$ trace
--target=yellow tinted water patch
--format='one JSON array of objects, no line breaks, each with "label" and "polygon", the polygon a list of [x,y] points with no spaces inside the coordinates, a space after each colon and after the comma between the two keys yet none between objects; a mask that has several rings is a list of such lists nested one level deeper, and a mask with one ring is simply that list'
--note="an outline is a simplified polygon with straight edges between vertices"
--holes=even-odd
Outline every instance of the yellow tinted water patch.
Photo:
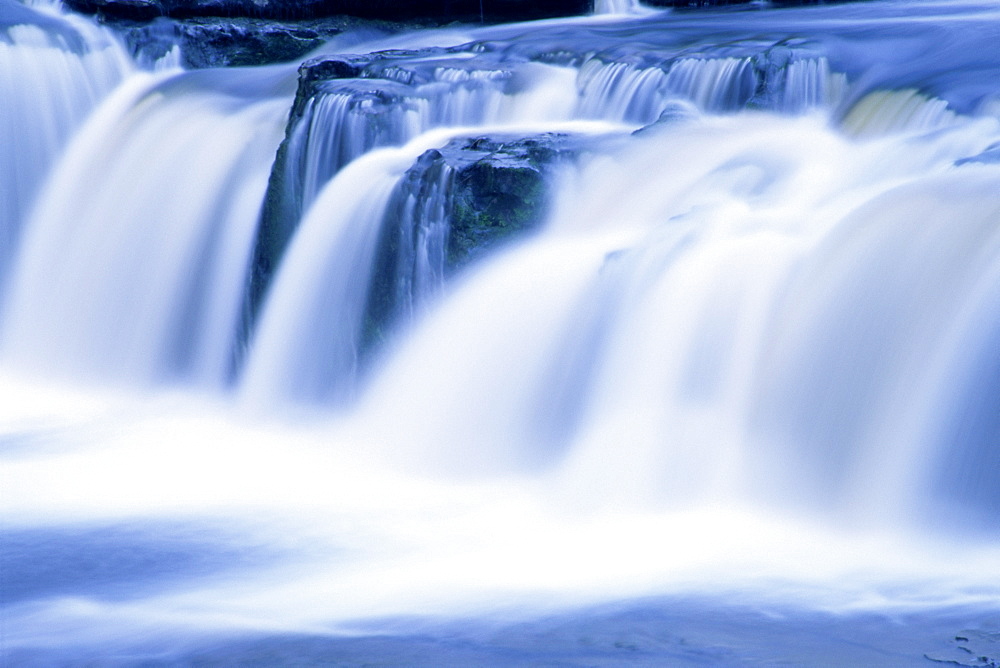
[{"label": "yellow tinted water patch", "polygon": [[867,137],[896,132],[921,131],[947,124],[956,118],[956,114],[947,108],[947,102],[938,98],[929,97],[914,89],[905,89],[896,91],[881,90],[870,93],[857,102],[844,117],[841,126],[848,134],[859,137]]}]

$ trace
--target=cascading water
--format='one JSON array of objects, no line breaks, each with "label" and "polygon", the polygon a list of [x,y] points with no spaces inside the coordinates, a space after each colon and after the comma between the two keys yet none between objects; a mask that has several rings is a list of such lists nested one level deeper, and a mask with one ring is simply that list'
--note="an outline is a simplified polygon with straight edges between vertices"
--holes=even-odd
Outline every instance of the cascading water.
[{"label": "cascading water", "polygon": [[594,5],[594,12],[600,15],[604,14],[617,15],[638,14],[644,9],[638,0],[595,0]]},{"label": "cascading water", "polygon": [[[532,63],[519,64],[518,70],[481,70],[443,66],[433,57],[429,65],[418,61],[414,70],[376,61],[361,78],[348,78],[319,85],[314,96],[307,99],[290,132],[286,156],[279,166],[281,187],[274,216],[286,220],[298,220],[330,178],[348,162],[377,147],[400,145],[430,129],[445,126],[468,126],[563,119],[570,116],[572,100],[570,71]],[[553,96],[550,89],[561,84],[566,89],[562,95]],[[542,79],[550,85],[524,85],[532,79]]]},{"label": "cascading water", "polygon": [[50,13],[32,12],[6,0],[0,7],[0,94],[4,101],[3,116],[0,120],[0,143],[4,148],[0,158],[0,176],[4,184],[3,197],[0,201],[0,299],[10,262],[20,239],[22,219],[28,212],[42,181],[71,134],[101,98],[132,69],[126,54],[110,34],[82,20],[69,23],[57,19]]},{"label": "cascading water", "polygon": [[213,90],[211,73],[170,75],[161,83],[148,83],[140,76],[123,85],[89,120],[54,171],[33,216],[28,219],[26,237],[11,280],[8,311],[0,328],[0,342],[9,361],[55,372],[156,382],[175,377],[222,383],[229,374],[256,223],[269,171],[268,161],[276,149],[287,111],[288,98],[250,100]]},{"label": "cascading water", "polygon": [[[326,189],[310,211],[284,261],[285,267],[275,286],[255,337],[254,350],[248,361],[244,385],[250,393],[265,397],[286,396],[317,400],[341,399],[352,391],[356,375],[369,268],[373,261],[381,222],[385,216],[388,199],[401,173],[416,156],[385,149],[355,161]],[[319,290],[302,290],[303,285],[318,286]]]},{"label": "cascading water", "polygon": [[1000,661],[996,616],[1000,610],[1000,197],[1000,12],[989,1],[871,2],[824,7],[621,15],[626,8],[607,2],[605,16],[336,42],[295,72],[291,65],[184,72],[137,67],[109,34],[56,10],[0,0],[0,75],[3,149],[0,350],[1,657],[12,665],[280,664],[761,664],[906,665]]}]

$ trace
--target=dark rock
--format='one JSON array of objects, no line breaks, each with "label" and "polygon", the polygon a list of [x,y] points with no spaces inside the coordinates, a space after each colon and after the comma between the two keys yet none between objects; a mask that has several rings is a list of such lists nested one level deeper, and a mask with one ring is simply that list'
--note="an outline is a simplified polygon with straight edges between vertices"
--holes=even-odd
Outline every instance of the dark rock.
[{"label": "dark rock", "polygon": [[[383,80],[345,79],[340,86],[332,84],[330,79],[319,79],[312,68],[300,68],[299,88],[286,129],[286,135],[278,149],[270,177],[254,252],[249,295],[251,321],[255,316],[279,262],[304,212],[325,183],[348,162],[373,148],[403,143],[406,138],[400,134],[406,127],[395,118],[406,110],[408,89],[400,84]],[[349,72],[349,64],[322,63],[329,76]],[[329,119],[328,106],[338,107],[340,118]],[[315,144],[322,144],[321,155],[314,155]],[[338,98],[333,105],[325,104],[328,98]]]},{"label": "dark rock", "polygon": [[[373,39],[404,30],[419,28],[421,24],[362,19],[346,16],[338,16],[321,19],[289,20],[250,18],[199,17],[180,19],[158,16],[152,20],[104,19],[105,23],[119,32],[140,61],[156,60],[175,46],[180,46],[183,65],[188,68],[265,65],[299,60],[334,37],[348,31],[359,41]],[[331,78],[331,73],[320,71],[319,78]],[[342,72],[339,76],[352,76]]]},{"label": "dark rock", "polygon": [[186,67],[247,66],[286,62],[301,58],[311,51],[321,46],[329,39],[343,30],[338,27],[313,27],[305,25],[277,24],[256,19],[193,19],[178,24],[182,54]]},{"label": "dark rock", "polygon": [[497,136],[455,139],[442,148],[429,150],[407,171],[396,190],[384,221],[370,287],[364,327],[364,346],[367,350],[378,344],[395,323],[409,320],[427,299],[442,288],[444,280],[469,262],[495,249],[507,241],[536,227],[544,218],[548,202],[546,182],[555,166],[580,151],[580,139],[563,134],[545,134],[526,138]]},{"label": "dark rock", "polygon": [[74,10],[115,19],[150,20],[158,16],[185,18],[212,16],[219,17],[243,17],[286,20],[293,19],[312,19],[340,15],[397,21],[403,20],[430,19],[442,22],[459,21],[484,21],[497,22],[535,19],[586,14],[591,10],[591,0],[548,0],[542,3],[531,0],[299,0],[293,3],[282,0],[66,0],[65,4]]},{"label": "dark rock", "polygon": [[149,61],[161,57],[175,45],[180,47],[183,65],[188,68],[263,65],[291,61],[301,58],[347,28],[339,23],[314,21],[306,22],[283,22],[246,18],[199,18],[180,20],[159,17],[150,22],[116,21],[111,24],[124,38],[138,58]]},{"label": "dark rock", "polygon": [[363,62],[369,59],[361,57],[344,56],[336,58],[318,58],[303,64],[299,70],[300,87],[297,96],[297,102],[307,98],[315,93],[315,86],[317,82],[341,78],[355,78],[361,75]]},{"label": "dark rock", "polygon": [[[434,48],[419,51],[405,50],[387,50],[358,55],[347,54],[332,56],[323,56],[306,61],[299,68],[299,82],[292,114],[300,116],[307,102],[335,88],[327,84],[344,79],[381,79],[407,85],[418,83],[412,69],[419,66],[418,59],[423,56],[439,56],[447,50]],[[364,86],[379,86],[379,83],[365,83]]]},{"label": "dark rock", "polygon": [[560,161],[576,154],[579,149],[579,140],[566,135],[547,134],[521,139],[478,138],[471,140],[455,140],[441,150],[441,160],[455,171],[450,235],[447,247],[447,266],[453,270],[462,266],[510,237],[536,226],[544,215],[547,203],[545,183],[552,167]]},{"label": "dark rock", "polygon": [[772,109],[781,97],[785,86],[787,68],[796,56],[793,50],[782,44],[776,44],[770,48],[753,56],[752,61],[757,83],[753,96],[749,101],[749,106],[761,109]]},{"label": "dark rock", "polygon": [[149,21],[168,13],[158,0],[66,0],[65,5],[76,11],[89,14],[96,14],[103,17],[109,17],[120,20]]},{"label": "dark rock", "polygon": [[[419,51],[383,51],[359,56],[343,55],[313,59],[300,65],[297,91],[283,141],[278,150],[268,186],[253,264],[249,313],[255,314],[277,265],[302,215],[325,182],[349,161],[374,148],[401,144],[409,139],[414,126],[407,118],[421,102],[425,109],[435,107],[436,96],[448,95],[450,90],[431,85],[429,93],[419,87],[431,81],[436,70],[446,63],[447,49],[428,49]],[[504,71],[500,70],[490,84],[503,88],[508,82]],[[435,124],[433,109],[430,117],[422,120],[429,127]],[[469,59],[458,59],[456,66],[470,67]]]}]

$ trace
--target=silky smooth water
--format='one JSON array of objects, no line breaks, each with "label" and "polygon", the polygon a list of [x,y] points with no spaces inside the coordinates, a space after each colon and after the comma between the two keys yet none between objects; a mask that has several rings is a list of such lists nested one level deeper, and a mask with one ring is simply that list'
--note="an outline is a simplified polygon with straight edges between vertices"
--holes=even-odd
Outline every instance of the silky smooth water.
[{"label": "silky smooth water", "polygon": [[[910,665],[976,654],[995,661],[1000,594],[1000,127],[1000,12],[991,2],[873,2],[804,8],[655,12],[605,2],[594,17],[333,42],[328,53],[392,52],[361,79],[330,82],[287,133],[283,223],[293,232],[253,318],[248,316],[251,266],[272,167],[297,85],[294,65],[187,72],[131,63],[112,34],[53,8],[0,1],[0,84],[6,144],[0,161],[0,239],[0,473],[2,656],[14,665],[215,661],[327,662],[354,656],[404,665],[529,664],[588,662],[802,663]],[[420,206],[433,225],[446,225],[451,171],[421,200],[394,207],[405,172],[426,152],[459,137],[535,137],[550,131],[574,137],[576,151],[551,173],[543,224],[455,271],[445,271],[441,239],[420,237],[404,314],[377,346],[365,342],[364,317],[380,236]],[[625,633],[613,655],[548,631],[525,638],[518,624],[573,634]],[[708,634],[688,656],[683,639],[627,635],[650,624]],[[491,649],[499,654],[462,655],[448,640]],[[803,633],[823,638],[807,651],[796,644]],[[381,108],[359,104],[375,88]],[[787,631],[757,632],[778,619]]]}]

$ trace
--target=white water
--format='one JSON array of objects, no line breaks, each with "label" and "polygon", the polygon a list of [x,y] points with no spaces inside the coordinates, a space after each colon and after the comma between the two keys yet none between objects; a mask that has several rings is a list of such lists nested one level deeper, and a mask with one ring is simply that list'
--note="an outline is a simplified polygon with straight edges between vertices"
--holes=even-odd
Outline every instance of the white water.
[{"label": "white water", "polygon": [[[407,86],[396,83],[374,87],[372,93],[364,85],[331,85],[328,90],[309,100],[289,145],[290,158],[285,179],[289,198],[296,202],[287,215],[298,217],[309,207],[327,181],[348,162],[375,148],[402,144],[430,130],[441,127],[513,124],[567,120],[573,116],[574,82],[575,72],[571,69],[526,62],[514,70],[479,71],[443,66],[435,68],[430,81]],[[408,73],[403,69],[398,75],[406,80]]]},{"label": "white water", "polygon": [[642,13],[645,9],[638,0],[595,0],[594,5],[594,13],[600,15],[625,15]]},{"label": "white water", "polygon": [[[46,33],[43,28],[32,24],[18,24],[7,27],[0,21],[0,99],[4,100],[0,128],[0,176],[4,183],[3,197],[0,201],[0,298],[12,257],[20,239],[21,221],[29,210],[43,179],[69,137],[100,99],[132,69],[126,53],[111,35],[81,20],[64,25],[62,34]],[[47,112],[38,114],[40,108]]]},{"label": "white water", "polygon": [[[763,109],[753,109],[761,69],[745,56],[679,57],[654,68],[581,57],[581,67],[511,63],[519,88],[495,94],[454,70],[440,70],[419,123],[392,120],[399,137],[352,160],[319,159],[345,128],[318,126],[303,157],[316,161],[314,193],[275,277],[245,352],[238,333],[265,182],[291,104],[278,69],[132,75],[100,103],[58,157],[33,208],[14,221],[24,232],[0,316],[0,510],[16,568],[4,591],[4,651],[27,658],[63,646],[74,657],[173,656],[190,638],[237,631],[342,633],[379,618],[370,628],[393,633],[396,615],[524,619],[601,602],[668,594],[724,595],[731,602],[837,611],[937,609],[962,604],[992,613],[998,606],[1000,487],[996,410],[1000,298],[1000,165],[981,156],[1000,140],[1000,118],[957,113],[946,94],[973,88],[961,79],[938,96],[882,86],[886,76],[874,67],[862,76],[837,73],[837,39],[826,57],[791,60]],[[545,225],[463,271],[362,370],[358,343],[375,247],[391,193],[418,155],[455,137],[500,131],[533,135],[542,130],[606,135],[559,174]],[[571,31],[566,43],[586,42],[587,22],[536,28]],[[708,15],[699,35],[704,49],[720,26]],[[990,89],[968,106],[988,111],[1000,92]],[[664,122],[630,134],[667,111]]]},{"label": "white water", "polygon": [[[372,263],[379,232],[391,192],[402,173],[417,156],[411,152],[386,149],[369,154],[351,164],[323,192],[303,221],[284,262],[285,269],[273,289],[255,338],[243,385],[251,396],[329,401],[351,395],[356,379],[362,320],[367,293],[366,276]],[[302,290],[303,285],[318,286],[318,290]]]},{"label": "white water", "polygon": [[38,208],[28,220],[26,238],[11,281],[7,314],[0,328],[0,344],[11,362],[55,374],[152,382],[181,377],[221,384],[231,370],[232,352],[260,203],[287,111],[287,100],[268,100],[246,106],[223,95],[184,88],[184,78],[156,85],[140,75],[123,86],[92,116],[51,177]]}]

